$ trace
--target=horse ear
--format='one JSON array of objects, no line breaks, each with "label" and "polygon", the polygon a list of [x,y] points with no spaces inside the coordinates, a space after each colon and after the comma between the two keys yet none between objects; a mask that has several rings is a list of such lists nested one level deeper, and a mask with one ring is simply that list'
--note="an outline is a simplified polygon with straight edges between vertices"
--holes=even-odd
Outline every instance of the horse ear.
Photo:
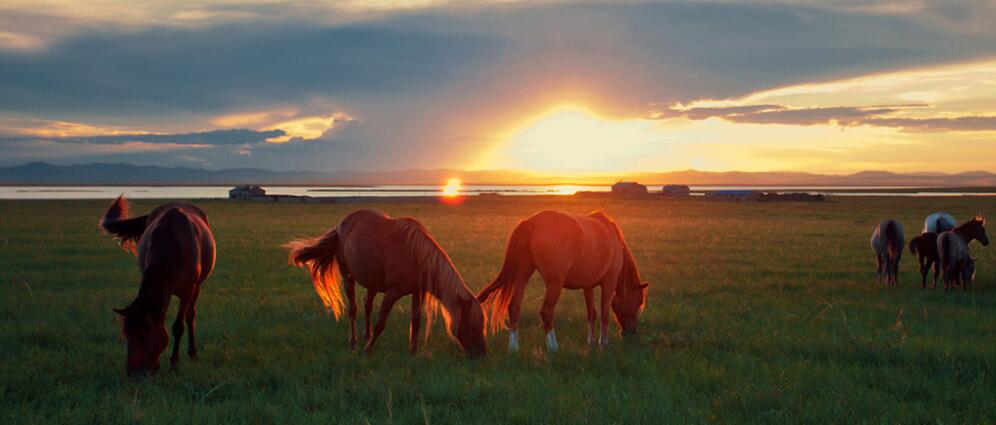
[{"label": "horse ear", "polygon": [[650,286],[649,282],[644,282],[640,285],[640,289],[645,289],[649,287]]},{"label": "horse ear", "polygon": [[127,309],[125,308],[113,308],[113,311],[118,314],[122,316],[127,316]]}]

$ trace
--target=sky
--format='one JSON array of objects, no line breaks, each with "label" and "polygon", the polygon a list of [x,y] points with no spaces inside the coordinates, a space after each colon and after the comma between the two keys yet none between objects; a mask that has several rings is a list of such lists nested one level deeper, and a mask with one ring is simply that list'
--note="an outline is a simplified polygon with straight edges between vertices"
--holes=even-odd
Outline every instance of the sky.
[{"label": "sky", "polygon": [[219,169],[253,167],[277,170],[374,171],[417,169],[518,170],[551,176],[683,170],[800,171],[841,174],[864,170],[964,172],[996,170],[996,24],[995,1],[858,0],[652,1],[339,1],[195,0],[180,2],[113,0],[0,0],[0,167],[38,161],[60,164],[110,162]]}]

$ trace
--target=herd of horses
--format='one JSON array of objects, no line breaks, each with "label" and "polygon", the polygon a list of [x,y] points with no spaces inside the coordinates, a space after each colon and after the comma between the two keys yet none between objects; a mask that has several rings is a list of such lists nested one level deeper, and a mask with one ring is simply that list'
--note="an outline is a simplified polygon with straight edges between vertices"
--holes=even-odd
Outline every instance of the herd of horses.
[{"label": "herd of horses", "polygon": [[[365,289],[364,353],[372,350],[395,303],[407,295],[412,299],[409,351],[416,353],[423,319],[427,338],[435,315],[441,313],[448,334],[469,357],[487,354],[486,333],[506,326],[509,332],[508,351],[518,350],[518,326],[525,289],[530,277],[538,271],[547,288],[540,312],[550,352],[559,349],[554,328],[554,312],[563,289],[581,289],[585,297],[589,344],[603,347],[609,343],[609,316],[613,315],[623,335],[635,335],[640,316],[646,304],[649,283],[642,280],[635,261],[618,225],[602,212],[583,215],[544,210],[519,222],[508,239],[503,265],[498,275],[475,296],[448,256],[420,222],[410,217],[392,217],[375,209],[360,209],[349,214],[337,225],[316,238],[288,241],[289,263],[309,269],[315,290],[326,309],[338,319],[345,312],[350,324],[349,346],[357,347],[356,319],[357,315],[356,284],[362,285]],[[180,299],[180,307],[172,325],[173,343],[171,364],[174,369],[180,361],[179,346],[185,330],[188,335],[188,356],[197,359],[195,335],[196,303],[201,285],[214,269],[217,248],[205,212],[193,204],[178,202],[161,205],[145,216],[132,217],[123,195],[112,202],[99,225],[137,257],[142,279],[138,294],[128,306],[115,310],[122,318],[122,333],[127,341],[126,373],[134,377],[157,373],[160,357],[171,342],[164,323],[172,295]],[[928,218],[923,234],[912,240],[909,248],[920,257],[924,281],[931,265],[943,271],[946,287],[958,283],[966,287],[975,271],[967,246],[973,240],[989,245],[981,215],[956,228],[950,215],[941,213]],[[879,279],[886,278],[887,284],[897,285],[898,264],[905,244],[902,225],[894,220],[885,220],[875,229],[871,243],[878,259]],[[371,323],[376,295],[384,293],[375,325]],[[595,303],[595,289],[600,289],[600,303]]]},{"label": "herd of horses", "polygon": [[[909,245],[909,251],[918,257],[922,279],[920,288],[926,288],[928,274],[933,268],[933,279],[932,288],[936,288],[939,273],[941,274],[946,292],[960,285],[964,291],[974,281],[976,269],[976,259],[970,255],[969,244],[974,240],[987,247],[989,243],[985,228],[986,219],[979,213],[974,218],[960,225],[949,213],[938,212],[927,216],[921,234],[911,239]],[[877,268],[879,283],[884,279],[886,285],[897,285],[899,265],[905,245],[905,237],[902,224],[892,218],[880,222],[873,231],[870,243],[877,260]]]},{"label": "herd of horses", "polygon": [[[509,239],[505,260],[498,276],[477,296],[470,290],[444,250],[417,220],[407,217],[393,218],[378,210],[360,209],[348,215],[336,226],[319,237],[287,242],[290,263],[309,269],[315,289],[325,307],[338,319],[345,311],[350,323],[349,346],[356,347],[356,284],[366,287],[365,309],[364,352],[371,352],[395,303],[405,296],[412,296],[409,350],[415,354],[424,315],[427,337],[435,314],[442,314],[447,332],[469,356],[483,356],[487,350],[485,337],[490,315],[491,330],[505,324],[509,330],[509,351],[518,350],[518,325],[522,300],[530,276],[538,271],[547,285],[541,313],[549,350],[558,350],[553,321],[554,310],[563,288],[584,290],[589,326],[588,343],[596,344],[596,309],[593,290],[601,288],[600,308],[602,316],[598,345],[607,345],[610,310],[625,335],[635,333],[639,317],[646,303],[648,283],[641,280],[633,257],[618,226],[602,212],[580,215],[544,210],[520,222]],[[112,203],[99,225],[137,256],[142,279],[138,295],[127,307],[114,310],[123,317],[123,334],[127,342],[126,373],[135,377],[158,372],[160,356],[169,345],[165,319],[171,296],[180,298],[180,306],[172,328],[174,343],[170,364],[175,368],[180,360],[179,345],[186,328],[189,357],[196,359],[195,325],[197,297],[202,283],[213,269],[216,256],[214,239],[203,210],[189,203],[166,203],[145,216],[131,217],[123,195]],[[376,294],[383,294],[376,323],[370,327]],[[485,313],[484,305],[491,304],[491,315]]]}]

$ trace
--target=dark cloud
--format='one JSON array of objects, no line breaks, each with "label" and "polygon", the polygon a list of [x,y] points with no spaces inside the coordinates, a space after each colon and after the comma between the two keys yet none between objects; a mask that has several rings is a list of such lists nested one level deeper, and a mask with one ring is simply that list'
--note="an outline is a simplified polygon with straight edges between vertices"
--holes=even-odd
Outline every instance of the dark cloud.
[{"label": "dark cloud", "polygon": [[909,118],[888,116],[903,109],[926,107],[926,105],[918,104],[800,108],[791,108],[781,105],[761,104],[727,107],[669,108],[650,117],[661,119],[683,117],[693,120],[716,118],[738,123],[798,125],[802,126],[834,124],[842,126],[868,126],[897,128],[906,131],[996,131],[996,116],[971,116],[935,118]]}]

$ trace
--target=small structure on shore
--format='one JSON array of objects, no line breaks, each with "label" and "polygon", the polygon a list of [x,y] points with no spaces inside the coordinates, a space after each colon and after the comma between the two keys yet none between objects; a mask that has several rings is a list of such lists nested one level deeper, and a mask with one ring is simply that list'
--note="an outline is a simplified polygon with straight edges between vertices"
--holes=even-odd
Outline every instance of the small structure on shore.
[{"label": "small structure on shore", "polygon": [[772,192],[767,192],[763,193],[760,193],[757,200],[761,202],[775,202],[779,201],[798,202],[821,202],[825,200],[825,196],[822,194],[813,194],[801,192],[788,192],[784,193]]},{"label": "small structure on shore", "polygon": [[662,195],[669,197],[685,197],[690,196],[690,190],[689,186],[685,185],[672,185],[664,185],[661,190]]},{"label": "small structure on shore", "polygon": [[266,193],[264,189],[257,185],[250,185],[242,185],[236,186],[229,191],[229,199],[234,200],[251,200],[257,197],[265,196]]},{"label": "small structure on shore", "polygon": [[638,194],[648,194],[647,186],[643,185],[636,182],[621,182],[616,183],[612,185],[611,192],[614,194],[623,194],[627,195]]}]

